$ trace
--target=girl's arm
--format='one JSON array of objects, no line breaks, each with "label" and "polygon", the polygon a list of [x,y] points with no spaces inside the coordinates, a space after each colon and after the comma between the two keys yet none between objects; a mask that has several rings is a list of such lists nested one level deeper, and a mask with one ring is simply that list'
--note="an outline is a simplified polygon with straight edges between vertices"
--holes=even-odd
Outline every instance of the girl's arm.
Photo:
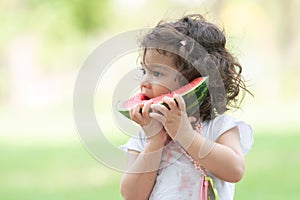
[{"label": "girl's arm", "polygon": [[146,135],[147,139],[147,144],[142,152],[132,151],[128,151],[128,170],[123,176],[121,183],[121,193],[125,200],[139,200],[148,199],[154,186],[162,155],[162,150],[167,137],[166,133],[162,125],[159,121],[151,119],[149,115],[150,107],[152,100],[149,100],[145,105],[141,104],[136,106],[130,110],[130,115],[132,120],[139,124],[143,129]]},{"label": "girl's arm", "polygon": [[194,131],[188,119],[185,109],[184,99],[177,95],[174,99],[167,97],[163,99],[164,103],[168,104],[169,109],[162,105],[158,104],[153,104],[151,108],[163,114],[154,113],[150,114],[151,117],[160,121],[164,124],[164,127],[168,134],[176,141],[200,164],[216,176],[225,181],[232,182],[238,182],[244,174],[245,162],[240,142],[239,132],[237,127],[232,128],[221,135],[216,142],[208,141],[201,135]]},{"label": "girl's arm", "polygon": [[[203,158],[199,158],[199,155],[201,155],[201,150],[205,144],[207,142],[203,136],[191,132],[181,134],[191,138],[194,137],[194,139],[190,146],[186,148],[187,152],[197,161],[205,168],[207,169],[216,176],[225,181],[230,182],[238,182],[243,177],[245,166],[245,161],[240,142],[239,132],[237,127],[234,127],[223,134],[219,137],[215,143],[210,142],[210,152]],[[177,139],[179,143],[184,140]]]},{"label": "girl's arm", "polygon": [[156,178],[161,159],[163,143],[161,144],[155,141],[150,140],[145,147],[145,149],[140,153],[136,151],[130,150],[128,152],[128,170],[123,176],[120,187],[122,196],[126,200],[140,200],[149,199],[152,190],[155,183]]}]

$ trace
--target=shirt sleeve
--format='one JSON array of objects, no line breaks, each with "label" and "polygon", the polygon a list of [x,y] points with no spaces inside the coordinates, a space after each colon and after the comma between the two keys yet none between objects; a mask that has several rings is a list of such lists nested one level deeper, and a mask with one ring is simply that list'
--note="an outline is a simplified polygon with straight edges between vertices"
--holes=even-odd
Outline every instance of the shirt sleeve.
[{"label": "shirt sleeve", "polygon": [[214,130],[214,140],[215,140],[221,136],[222,134],[231,129],[235,127],[237,127],[239,131],[240,137],[240,141],[241,145],[244,155],[245,155],[248,153],[252,146],[254,142],[253,135],[253,131],[251,126],[245,122],[237,119],[231,116],[227,115],[220,115],[216,121],[220,126],[215,126],[220,128],[217,128],[217,130]]},{"label": "shirt sleeve", "polygon": [[146,144],[146,139],[145,134],[141,131],[139,131],[136,136],[132,136],[124,145],[122,145],[119,147],[122,151],[127,152],[129,151],[127,150],[134,150],[140,152],[143,150]]}]

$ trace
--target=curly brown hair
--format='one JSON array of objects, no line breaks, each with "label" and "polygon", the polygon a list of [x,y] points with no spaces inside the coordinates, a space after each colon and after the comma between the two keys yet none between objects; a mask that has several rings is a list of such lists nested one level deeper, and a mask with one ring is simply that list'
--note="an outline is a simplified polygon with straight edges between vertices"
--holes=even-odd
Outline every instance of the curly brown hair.
[{"label": "curly brown hair", "polygon": [[239,108],[246,92],[251,93],[246,87],[244,79],[242,75],[242,66],[238,61],[226,48],[226,38],[224,32],[215,25],[209,22],[201,15],[187,15],[174,22],[161,21],[149,32],[145,35],[141,41],[141,46],[143,49],[143,60],[148,48],[154,48],[160,53],[173,57],[178,70],[183,76],[188,83],[197,77],[209,76],[209,91],[207,96],[200,108],[197,117],[201,116],[202,120],[209,120],[220,114],[224,113],[226,110]]}]

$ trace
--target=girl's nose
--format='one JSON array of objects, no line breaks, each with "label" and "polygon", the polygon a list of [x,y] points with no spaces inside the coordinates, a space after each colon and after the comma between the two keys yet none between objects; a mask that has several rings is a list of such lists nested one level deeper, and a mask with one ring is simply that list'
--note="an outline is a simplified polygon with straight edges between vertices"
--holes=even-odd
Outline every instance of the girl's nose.
[{"label": "girl's nose", "polygon": [[150,81],[148,76],[144,76],[146,77],[143,77],[140,83],[141,90],[143,88],[150,89],[151,87],[151,81]]}]

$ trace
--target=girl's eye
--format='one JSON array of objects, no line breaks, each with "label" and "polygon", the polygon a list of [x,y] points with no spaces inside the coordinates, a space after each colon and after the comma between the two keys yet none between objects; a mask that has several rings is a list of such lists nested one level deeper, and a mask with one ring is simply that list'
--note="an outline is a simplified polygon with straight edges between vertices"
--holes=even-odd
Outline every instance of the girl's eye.
[{"label": "girl's eye", "polygon": [[140,69],[142,73],[142,75],[144,75],[146,74],[146,70],[142,68]]},{"label": "girl's eye", "polygon": [[153,74],[155,77],[158,77],[162,75],[162,74],[156,71],[154,71]]}]

